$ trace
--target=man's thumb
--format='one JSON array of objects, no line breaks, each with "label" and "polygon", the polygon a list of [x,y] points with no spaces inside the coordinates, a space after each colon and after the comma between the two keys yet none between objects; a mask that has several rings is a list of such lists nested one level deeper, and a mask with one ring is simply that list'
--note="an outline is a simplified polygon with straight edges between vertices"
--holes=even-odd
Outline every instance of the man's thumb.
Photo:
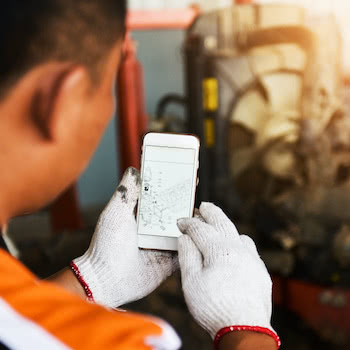
[{"label": "man's thumb", "polygon": [[109,204],[109,205],[116,206],[116,205],[121,206],[126,209],[132,212],[134,211],[137,201],[139,197],[141,187],[141,183],[140,174],[138,170],[130,167],[126,170],[120,183],[118,187]]}]

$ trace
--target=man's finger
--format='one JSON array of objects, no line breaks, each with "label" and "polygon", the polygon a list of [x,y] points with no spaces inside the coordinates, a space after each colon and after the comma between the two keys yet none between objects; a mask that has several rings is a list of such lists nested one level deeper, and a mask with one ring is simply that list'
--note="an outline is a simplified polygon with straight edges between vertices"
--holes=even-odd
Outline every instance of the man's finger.
[{"label": "man's finger", "polygon": [[177,224],[181,232],[190,236],[193,241],[202,254],[203,254],[204,258],[207,257],[214,242],[218,240],[219,235],[211,226],[197,218],[187,218],[185,219],[180,219]]},{"label": "man's finger", "polygon": [[245,235],[241,235],[240,238],[245,247],[250,251],[253,255],[258,256],[260,257],[256,246],[254,241],[249,236]]},{"label": "man's finger", "polygon": [[199,209],[195,208],[194,213],[194,218],[196,218],[202,221],[202,222],[206,222],[205,221],[201,215]]},{"label": "man's finger", "polygon": [[178,251],[179,261],[182,277],[184,281],[189,274],[195,274],[202,270],[203,264],[203,260],[202,256],[200,252],[195,244],[189,236],[184,235],[179,238],[178,243]]},{"label": "man's finger", "polygon": [[220,208],[211,203],[202,203],[199,210],[201,215],[206,223],[213,226],[218,232],[232,235],[237,238],[239,238],[239,234],[235,226],[226,215]]}]

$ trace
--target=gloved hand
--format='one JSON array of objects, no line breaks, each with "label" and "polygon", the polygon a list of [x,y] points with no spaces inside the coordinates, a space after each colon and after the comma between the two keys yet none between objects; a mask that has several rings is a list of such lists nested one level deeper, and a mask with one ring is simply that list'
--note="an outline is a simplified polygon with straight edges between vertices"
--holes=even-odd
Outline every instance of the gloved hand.
[{"label": "gloved hand", "polygon": [[184,295],[190,311],[198,323],[209,332],[212,337],[217,337],[229,331],[240,330],[248,330],[262,332],[274,337],[279,345],[279,339],[272,328],[270,323],[272,311],[272,282],[268,272],[263,262],[260,258],[253,240],[247,236],[240,236],[235,227],[221,209],[210,203],[202,203],[199,212],[202,218],[184,219],[178,220],[178,227],[184,234],[179,240],[179,257]]},{"label": "gloved hand", "polygon": [[89,248],[83,256],[74,260],[71,266],[88,293],[92,293],[93,300],[102,305],[115,308],[146,296],[154,290],[169,276],[178,268],[177,256],[171,253],[138,249],[137,230],[135,215],[135,207],[139,196],[141,184],[139,173],[136,169],[128,168],[117,190],[100,217]]}]

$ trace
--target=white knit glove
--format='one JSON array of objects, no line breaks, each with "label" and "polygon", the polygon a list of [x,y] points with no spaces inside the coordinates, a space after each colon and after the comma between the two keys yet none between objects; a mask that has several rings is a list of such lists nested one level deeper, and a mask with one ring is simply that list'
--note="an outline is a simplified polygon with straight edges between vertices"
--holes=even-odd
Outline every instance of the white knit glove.
[{"label": "white knit glove", "polygon": [[182,219],[178,221],[179,228],[184,234],[179,240],[179,259],[182,276],[182,282],[185,298],[191,313],[198,323],[209,332],[213,338],[223,329],[229,327],[233,330],[246,330],[261,331],[274,337],[277,342],[279,337],[274,333],[270,323],[272,311],[272,282],[268,272],[263,262],[260,258],[253,240],[247,236],[240,236],[235,227],[221,209],[210,203],[202,203],[199,212],[202,218]]},{"label": "white knit glove", "polygon": [[105,306],[114,308],[145,297],[153,291],[169,276],[177,269],[178,265],[177,257],[169,252],[149,251],[138,249],[137,229],[135,217],[135,207],[139,196],[141,184],[139,173],[136,169],[128,168],[117,190],[100,217],[89,248],[83,256],[74,260],[71,266],[88,293],[91,291],[94,301]]}]

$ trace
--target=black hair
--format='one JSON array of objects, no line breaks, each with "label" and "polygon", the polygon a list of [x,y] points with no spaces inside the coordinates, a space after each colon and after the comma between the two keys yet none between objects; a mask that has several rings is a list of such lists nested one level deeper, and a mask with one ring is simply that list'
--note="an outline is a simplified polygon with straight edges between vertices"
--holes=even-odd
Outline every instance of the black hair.
[{"label": "black hair", "polygon": [[50,61],[69,61],[74,63],[86,65],[94,75],[99,64],[120,37],[125,33],[125,20],[127,8],[126,0],[2,0],[0,6],[0,98],[30,69],[42,63]]}]

